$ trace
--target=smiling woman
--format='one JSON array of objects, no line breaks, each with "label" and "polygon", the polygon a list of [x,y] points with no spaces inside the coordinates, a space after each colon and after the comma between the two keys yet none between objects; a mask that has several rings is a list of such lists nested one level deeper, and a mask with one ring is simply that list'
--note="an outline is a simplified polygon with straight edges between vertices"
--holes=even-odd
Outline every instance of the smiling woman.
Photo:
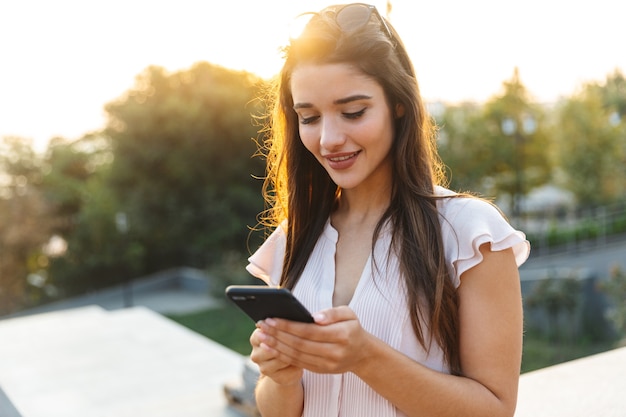
[{"label": "smiling woman", "polygon": [[268,209],[261,214],[270,235],[249,259],[247,270],[270,286],[286,287],[313,314],[314,324],[275,318],[260,320],[250,338],[251,360],[259,366],[260,374],[255,392],[258,408],[264,416],[456,416],[462,411],[466,415],[512,416],[517,397],[522,341],[522,310],[518,266],[528,258],[529,246],[523,233],[512,228],[498,210],[486,201],[447,190],[436,148],[434,130],[419,92],[414,69],[398,31],[368,4],[358,3],[326,7],[312,16],[299,37],[291,39],[268,107],[267,136],[262,149],[267,165],[264,192]]},{"label": "smiling woman", "polygon": [[392,118],[385,102],[385,94],[380,85],[351,66],[343,64],[329,65],[312,65],[302,65],[293,71],[291,85],[295,109],[300,120],[300,136],[304,145],[326,170],[335,183],[344,190],[351,190],[356,186],[375,192],[367,199],[374,200],[380,195],[380,188],[391,188],[382,179],[391,172],[389,153],[391,146],[393,134]]}]

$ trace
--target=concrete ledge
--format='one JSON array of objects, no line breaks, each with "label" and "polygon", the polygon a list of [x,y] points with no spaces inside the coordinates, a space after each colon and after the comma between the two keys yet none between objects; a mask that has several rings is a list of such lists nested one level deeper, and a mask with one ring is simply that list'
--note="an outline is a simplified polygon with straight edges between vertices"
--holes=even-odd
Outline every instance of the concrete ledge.
[{"label": "concrete ledge", "polygon": [[131,417],[141,416],[162,417],[240,417],[228,406],[223,390],[224,382],[240,378],[245,361],[244,357],[146,308],[141,307],[112,311],[92,306],[0,321],[0,385],[20,417],[84,417],[88,416]]},{"label": "concrete ledge", "polygon": [[0,416],[5,417],[22,417],[4,392],[0,386]]},{"label": "concrete ledge", "polygon": [[626,415],[626,396],[624,391],[626,387],[626,348],[620,348],[614,350],[568,362],[521,375],[516,417],[587,417],[591,416],[614,417],[622,417]]},{"label": "concrete ledge", "polygon": [[[81,417],[99,415],[110,417],[131,417],[148,415],[152,417],[239,417],[238,413],[228,406],[224,393],[224,384],[234,382],[235,386],[241,386],[246,358],[143,307],[109,311],[97,306],[85,307],[9,319],[0,321],[0,417]],[[527,373],[521,376],[516,417],[622,417],[626,408],[626,396],[623,391],[626,372],[626,347]]]}]

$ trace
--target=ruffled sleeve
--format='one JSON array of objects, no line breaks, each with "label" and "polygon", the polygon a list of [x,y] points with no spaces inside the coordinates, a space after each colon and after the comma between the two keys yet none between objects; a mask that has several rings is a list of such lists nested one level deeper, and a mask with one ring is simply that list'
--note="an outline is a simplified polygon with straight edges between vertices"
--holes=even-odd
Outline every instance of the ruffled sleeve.
[{"label": "ruffled sleeve", "polygon": [[249,263],[246,267],[247,271],[252,275],[262,280],[267,284],[271,286],[278,286],[280,282],[286,245],[286,238],[285,233],[282,227],[277,227],[274,231],[252,256],[247,259]]},{"label": "ruffled sleeve", "polygon": [[522,265],[528,258],[530,251],[530,245],[524,233],[512,227],[495,206],[486,201],[475,198],[449,198],[441,201],[440,208],[443,240],[446,260],[456,286],[460,285],[460,276],[466,271],[480,263],[483,258],[479,250],[480,246],[486,243],[490,243],[492,251],[499,251],[512,248],[514,253],[517,266]]}]

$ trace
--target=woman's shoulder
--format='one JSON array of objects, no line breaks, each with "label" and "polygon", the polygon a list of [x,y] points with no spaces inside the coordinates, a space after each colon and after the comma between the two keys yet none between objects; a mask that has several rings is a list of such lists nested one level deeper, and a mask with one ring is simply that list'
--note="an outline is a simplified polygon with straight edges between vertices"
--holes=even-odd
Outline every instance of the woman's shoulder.
[{"label": "woman's shoulder", "polygon": [[482,258],[479,249],[482,244],[488,243],[494,251],[513,248],[517,264],[520,265],[528,258],[530,247],[524,233],[512,227],[510,223],[496,205],[482,198],[469,195],[459,194],[439,187],[436,191],[440,198],[437,203],[440,216],[442,236],[447,260],[454,268],[457,281],[461,273],[480,262]]},{"label": "woman's shoulder", "polygon": [[282,268],[282,259],[284,255],[286,243],[286,236],[285,229],[286,223],[277,226],[270,235],[263,243],[248,259],[249,264],[246,267],[247,271],[252,275],[264,281],[269,285],[278,285]]},{"label": "woman's shoulder", "polygon": [[460,222],[464,222],[467,220],[479,221],[484,218],[488,219],[493,218],[500,220],[506,221],[504,214],[499,210],[495,204],[483,198],[468,194],[461,194],[442,187],[435,187],[435,195],[440,198],[437,203],[438,210],[441,216],[449,222],[455,223]]}]

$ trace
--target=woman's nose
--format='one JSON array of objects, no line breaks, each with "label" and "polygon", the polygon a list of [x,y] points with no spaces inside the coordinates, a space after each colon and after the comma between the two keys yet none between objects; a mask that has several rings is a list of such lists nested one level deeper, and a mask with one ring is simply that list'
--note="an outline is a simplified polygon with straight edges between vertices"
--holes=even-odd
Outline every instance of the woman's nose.
[{"label": "woman's nose", "polygon": [[328,149],[332,149],[342,145],[345,141],[345,136],[338,123],[330,118],[323,119],[321,124],[320,139],[320,144],[323,148]]}]

